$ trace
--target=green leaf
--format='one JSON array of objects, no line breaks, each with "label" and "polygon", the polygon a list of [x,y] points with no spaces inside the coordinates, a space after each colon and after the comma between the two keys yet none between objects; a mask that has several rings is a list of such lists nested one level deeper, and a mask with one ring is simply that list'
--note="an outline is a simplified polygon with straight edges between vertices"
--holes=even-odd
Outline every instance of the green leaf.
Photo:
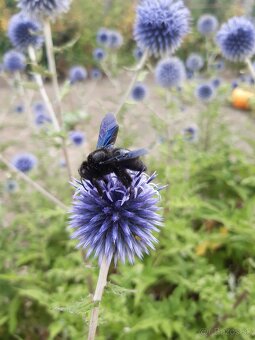
[{"label": "green leaf", "polygon": [[16,331],[17,325],[18,320],[17,315],[20,304],[20,299],[17,295],[11,302],[9,306],[8,314],[9,318],[9,332],[12,334]]}]

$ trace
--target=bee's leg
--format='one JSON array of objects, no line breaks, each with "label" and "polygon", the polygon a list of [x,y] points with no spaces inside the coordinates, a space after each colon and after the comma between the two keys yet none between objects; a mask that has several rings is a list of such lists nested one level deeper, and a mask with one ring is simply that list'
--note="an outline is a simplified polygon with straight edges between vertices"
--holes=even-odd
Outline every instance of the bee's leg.
[{"label": "bee's leg", "polygon": [[147,169],[146,165],[143,163],[141,159],[137,158],[136,159],[130,160],[126,162],[125,163],[125,167],[130,170],[141,172],[145,172]]},{"label": "bee's leg", "polygon": [[129,174],[126,169],[118,167],[117,166],[114,170],[114,172],[116,175],[126,188],[129,188],[131,186],[132,180],[131,176]]},{"label": "bee's leg", "polygon": [[81,177],[80,182],[83,187],[86,192],[87,190],[84,185],[83,180]]},{"label": "bee's leg", "polygon": [[100,186],[100,185],[96,179],[94,178],[93,178],[90,180],[91,182],[96,188],[100,196],[103,196],[103,192],[101,187]]}]

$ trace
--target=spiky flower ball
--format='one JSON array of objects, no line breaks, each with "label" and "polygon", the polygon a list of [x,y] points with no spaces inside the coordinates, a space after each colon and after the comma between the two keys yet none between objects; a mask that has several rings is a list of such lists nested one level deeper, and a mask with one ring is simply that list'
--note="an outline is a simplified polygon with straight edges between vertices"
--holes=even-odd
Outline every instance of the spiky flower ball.
[{"label": "spiky flower ball", "polygon": [[197,28],[200,33],[205,36],[211,35],[213,33],[217,30],[219,23],[218,24],[218,19],[214,16],[210,14],[203,14],[199,19],[197,24]]},{"label": "spiky flower ball", "polygon": [[52,18],[54,18],[68,11],[70,7],[71,0],[18,0],[18,6],[23,12],[28,14],[37,19]]},{"label": "spiky flower ball", "polygon": [[135,101],[139,102],[144,100],[146,97],[148,93],[148,89],[147,88],[144,84],[140,83],[136,83],[132,89],[131,92],[131,98]]},{"label": "spiky flower ball", "polygon": [[134,37],[139,47],[143,50],[147,50],[152,55],[156,56],[163,55],[167,53],[172,53],[178,49],[182,42],[185,35],[189,32],[190,14],[189,10],[185,6],[182,1],[168,0],[143,0],[140,4],[137,9],[136,19],[134,27]]},{"label": "spiky flower ball", "polygon": [[101,79],[103,76],[101,70],[100,70],[97,68],[93,68],[90,73],[90,75],[92,79],[97,80]]},{"label": "spiky flower ball", "polygon": [[183,134],[183,138],[185,141],[192,142],[196,142],[198,139],[198,126],[196,124],[192,124],[183,129],[182,134]]},{"label": "spiky flower ball", "polygon": [[214,80],[213,78],[211,82],[213,87],[216,88],[220,87],[221,83],[221,79],[219,78],[214,78]]},{"label": "spiky flower ball", "polygon": [[11,179],[7,179],[4,185],[5,191],[12,194],[13,193],[15,193],[18,189],[19,188],[18,184],[15,180]]},{"label": "spiky flower ball", "polygon": [[93,52],[93,57],[96,61],[100,62],[104,60],[106,56],[105,50],[101,48],[96,48]]},{"label": "spiky flower ball", "polygon": [[69,137],[73,144],[77,146],[79,146],[83,144],[85,137],[83,132],[77,131],[72,131],[69,133]]},{"label": "spiky flower ball", "polygon": [[38,22],[28,18],[21,13],[13,16],[9,22],[8,31],[8,36],[13,46],[18,49],[22,51],[26,51],[30,45],[31,46],[37,49],[41,47],[43,42],[43,38],[41,34],[42,30],[41,26]]},{"label": "spiky flower ball", "polygon": [[12,165],[20,171],[26,173],[30,171],[34,168],[37,163],[37,159],[36,158],[33,154],[27,153],[23,153],[16,155],[12,160]]},{"label": "spiky flower ball", "polygon": [[11,73],[20,72],[21,72],[25,69],[26,65],[26,59],[24,55],[24,54],[21,53],[14,50],[10,50],[4,54],[3,60],[4,70]]},{"label": "spiky flower ball", "polygon": [[196,89],[196,94],[197,98],[201,100],[202,101],[207,102],[213,99],[215,94],[215,91],[213,85],[209,83],[207,84],[203,84],[199,85]]},{"label": "spiky flower ball", "polygon": [[96,39],[98,44],[106,46],[108,42],[109,37],[109,33],[107,29],[105,28],[100,28],[97,33],[97,35]]},{"label": "spiky flower ball", "polygon": [[77,66],[73,66],[69,71],[69,79],[72,85],[73,84],[79,82],[80,82],[84,81],[87,77],[87,71],[83,66],[79,66],[79,65]]},{"label": "spiky flower ball", "polygon": [[133,52],[133,55],[136,60],[140,60],[142,57],[144,53],[139,47],[136,47]]},{"label": "spiky flower ball", "polygon": [[148,254],[149,248],[154,249],[154,245],[157,241],[153,233],[159,231],[158,226],[161,226],[162,219],[158,213],[159,209],[158,204],[160,199],[159,192],[160,188],[151,182],[156,176],[155,174],[150,177],[143,173],[130,173],[132,177],[132,183],[130,188],[126,188],[115,175],[109,175],[106,182],[100,180],[100,185],[103,191],[103,197],[100,196],[95,186],[89,181],[83,181],[83,185],[75,182],[76,192],[74,196],[73,206],[71,210],[70,227],[74,229],[72,237],[78,239],[79,243],[78,246],[87,250],[87,256],[93,255],[101,262],[104,255],[108,260],[113,256],[115,265],[119,259],[123,262],[127,260],[133,264],[135,255],[142,259],[144,253]]},{"label": "spiky flower ball", "polygon": [[117,49],[121,47],[123,43],[123,37],[120,32],[119,32],[115,30],[109,30],[108,32],[108,36],[107,47],[113,49]]},{"label": "spiky flower ball", "polygon": [[195,53],[191,53],[188,57],[186,61],[186,65],[187,69],[193,72],[196,72],[202,69],[204,65],[204,61],[203,57],[199,54]]},{"label": "spiky flower ball", "polygon": [[185,68],[183,63],[180,59],[176,57],[171,57],[173,58],[168,58],[160,61],[157,65],[155,70],[155,74],[156,82],[161,86],[165,88],[168,88],[180,86],[184,80],[185,80],[186,76]]},{"label": "spiky flower ball", "polygon": [[226,23],[222,25],[216,37],[216,41],[221,50],[222,53],[225,58],[231,61],[242,61],[253,56],[255,52],[255,28],[253,23],[249,20],[244,17],[234,17],[229,19]]}]

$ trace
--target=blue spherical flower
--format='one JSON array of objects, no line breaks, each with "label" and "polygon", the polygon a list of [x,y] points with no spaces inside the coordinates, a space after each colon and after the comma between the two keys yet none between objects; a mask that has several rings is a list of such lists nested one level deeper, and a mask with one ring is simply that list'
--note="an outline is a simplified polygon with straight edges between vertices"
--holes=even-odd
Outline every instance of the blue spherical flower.
[{"label": "blue spherical flower", "polygon": [[215,88],[218,88],[221,84],[221,79],[217,78],[214,78],[211,83],[213,84],[211,85]]},{"label": "blue spherical flower", "polygon": [[24,54],[21,53],[14,50],[12,50],[5,53],[3,59],[3,63],[5,71],[12,73],[19,72],[24,70],[26,66],[26,59],[24,55]]},{"label": "blue spherical flower", "polygon": [[216,37],[216,40],[220,48],[222,53],[225,58],[231,61],[243,61],[247,58],[251,57],[255,52],[255,28],[252,22],[247,19],[243,17],[232,17],[227,23],[223,24]]},{"label": "blue spherical flower", "polygon": [[158,84],[163,87],[168,88],[172,87],[176,87],[182,84],[186,77],[185,67],[184,67],[183,63],[180,59],[176,57],[171,57],[173,58],[169,58],[162,60],[157,64],[155,72],[155,77]]},{"label": "blue spherical flower", "polygon": [[198,54],[194,53],[193,53],[189,55],[186,61],[186,65],[187,69],[194,72],[198,71],[202,69],[204,65],[204,61],[202,56]]},{"label": "blue spherical flower", "polygon": [[26,173],[30,171],[34,168],[37,163],[37,159],[36,158],[33,154],[27,153],[23,153],[15,156],[12,160],[12,165],[20,171]]},{"label": "blue spherical flower", "polygon": [[97,80],[101,79],[103,75],[102,74],[101,70],[98,69],[98,68],[94,68],[92,69],[90,74],[92,79]]},{"label": "blue spherical flower", "polygon": [[105,50],[101,48],[96,48],[93,52],[93,56],[95,60],[100,62],[105,59],[106,55]]},{"label": "blue spherical flower", "polygon": [[100,28],[98,32],[97,33],[97,42],[102,45],[107,45],[109,37],[109,33],[107,29],[105,28]]},{"label": "blue spherical flower", "polygon": [[46,108],[44,104],[45,103],[39,102],[38,102],[34,104],[33,107],[33,112],[36,114],[43,113],[43,115],[46,111]]},{"label": "blue spherical flower", "polygon": [[205,36],[210,35],[216,31],[218,27],[218,21],[216,17],[210,14],[205,14],[200,17],[197,24],[197,28],[200,33]]},{"label": "blue spherical flower", "polygon": [[69,137],[73,144],[77,146],[78,146],[82,145],[85,139],[84,133],[79,131],[73,131],[69,133]]},{"label": "blue spherical flower", "polygon": [[87,249],[87,257],[94,253],[94,257],[98,258],[100,264],[104,256],[109,260],[113,256],[115,265],[119,259],[123,262],[127,259],[133,264],[135,255],[142,259],[144,253],[148,254],[148,248],[154,249],[154,244],[157,240],[152,233],[160,230],[156,227],[161,225],[162,220],[158,213],[159,192],[160,188],[150,182],[157,176],[153,175],[150,177],[143,173],[129,173],[132,177],[132,183],[130,188],[126,188],[115,175],[111,175],[107,176],[107,184],[104,180],[99,182],[103,192],[102,198],[99,194],[95,186],[89,181],[83,181],[83,185],[80,183],[75,184],[76,190],[71,215],[70,227],[76,229],[73,233],[72,237],[80,240],[78,246]]},{"label": "blue spherical flower", "polygon": [[143,84],[141,83],[137,83],[133,88],[131,91],[131,98],[135,101],[139,102],[144,100],[148,93],[148,91],[147,87]]},{"label": "blue spherical flower", "polygon": [[218,60],[215,65],[216,70],[220,71],[224,70],[225,66],[225,64],[224,60]]},{"label": "blue spherical flower", "polygon": [[136,47],[133,52],[133,55],[136,60],[140,60],[142,57],[144,53],[143,50],[138,47]]},{"label": "blue spherical flower", "polygon": [[182,1],[168,0],[145,0],[137,7],[137,14],[134,29],[134,37],[139,47],[143,50],[148,50],[149,53],[156,56],[168,53],[172,53],[178,49],[182,42],[185,35],[189,32],[190,14],[189,10],[184,5]]},{"label": "blue spherical flower", "polygon": [[18,184],[15,180],[11,179],[7,179],[4,186],[5,187],[5,191],[9,193],[15,193],[18,189]]},{"label": "blue spherical flower", "polygon": [[37,125],[39,127],[47,123],[51,123],[52,122],[51,118],[47,115],[43,113],[36,113],[35,116],[35,121],[34,119],[35,125]]},{"label": "blue spherical flower", "polygon": [[83,81],[87,78],[87,70],[82,66],[74,66],[70,69],[69,74],[69,79],[72,84]]},{"label": "blue spherical flower", "polygon": [[15,180],[11,179],[7,179],[4,185],[4,188],[6,192],[11,193],[15,193],[18,189],[18,184]]},{"label": "blue spherical flower", "polygon": [[234,89],[238,87],[239,85],[238,81],[236,80],[234,80],[231,85],[232,89]]},{"label": "blue spherical flower", "polygon": [[8,30],[8,36],[13,46],[21,50],[27,50],[29,46],[33,46],[35,48],[40,48],[43,42],[43,38],[40,34],[42,28],[39,23],[33,20],[28,18],[21,14],[16,14],[18,15],[13,16],[9,23]]},{"label": "blue spherical flower", "polygon": [[20,104],[16,105],[16,107],[14,109],[15,112],[18,113],[23,113],[24,111],[24,105],[23,104]]},{"label": "blue spherical flower", "polygon": [[109,32],[108,30],[108,36],[107,47],[112,49],[116,49],[121,47],[123,43],[123,37],[120,32],[114,30],[110,30]]},{"label": "blue spherical flower", "polygon": [[48,18],[46,17],[54,18],[59,15],[68,11],[70,7],[71,0],[18,0],[18,6],[24,13],[28,14],[33,17],[39,19]]},{"label": "blue spherical flower", "polygon": [[215,92],[214,87],[210,84],[201,84],[203,85],[199,85],[196,90],[196,94],[197,98],[201,100],[206,102],[212,100],[215,94]]},{"label": "blue spherical flower", "polygon": [[183,129],[182,134],[183,132],[183,138],[185,141],[192,142],[196,142],[198,139],[198,126],[196,124],[192,124],[187,127]]}]

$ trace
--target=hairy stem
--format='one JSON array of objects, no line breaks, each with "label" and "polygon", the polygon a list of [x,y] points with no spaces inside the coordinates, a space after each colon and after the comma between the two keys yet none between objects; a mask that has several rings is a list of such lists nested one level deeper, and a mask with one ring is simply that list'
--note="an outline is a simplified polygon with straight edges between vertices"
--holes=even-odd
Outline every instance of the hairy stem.
[{"label": "hairy stem", "polygon": [[248,67],[250,73],[254,81],[255,81],[255,70],[250,59],[248,57],[246,60],[246,63]]},{"label": "hairy stem", "polygon": [[45,19],[44,24],[44,33],[46,50],[48,65],[50,73],[51,73],[53,88],[56,100],[58,112],[59,114],[59,119],[62,126],[63,119],[63,115],[61,103],[61,99],[59,86],[57,76],[56,63],[55,61],[54,48],[52,36],[51,26],[49,21]]},{"label": "hairy stem", "polygon": [[14,173],[18,175],[18,177],[22,179],[30,185],[37,191],[39,192],[49,200],[51,201],[65,211],[69,208],[52,194],[42,187],[41,185],[34,181],[24,173],[20,171],[16,168],[7,160],[1,155],[0,156],[0,161],[7,166],[8,169]]},{"label": "hairy stem", "polygon": [[[40,74],[35,72],[34,75],[35,80],[39,89],[39,91],[44,102],[48,112],[52,120],[54,128],[55,128],[56,132],[61,132],[61,128],[51,102],[45,89],[42,77]],[[64,138],[60,138],[62,139],[62,148],[66,164],[68,175],[70,181],[72,178],[71,169],[67,150],[66,143]],[[34,48],[30,45],[28,49],[29,56],[33,65],[37,66],[36,54]]]},{"label": "hairy stem", "polygon": [[143,68],[147,60],[148,54],[148,53],[149,52],[145,51],[141,60],[137,67],[135,68],[133,76],[129,85],[119,104],[115,112],[116,117],[119,114],[126,102],[138,78],[140,70]]},{"label": "hairy stem", "polygon": [[101,302],[104,289],[107,283],[107,277],[111,261],[111,259],[106,259],[106,257],[103,257],[98,278],[96,289],[94,294],[93,301],[94,302],[96,306],[92,309],[91,317],[89,327],[89,331],[88,340],[94,340],[95,338],[98,323],[99,309],[99,303]]}]

